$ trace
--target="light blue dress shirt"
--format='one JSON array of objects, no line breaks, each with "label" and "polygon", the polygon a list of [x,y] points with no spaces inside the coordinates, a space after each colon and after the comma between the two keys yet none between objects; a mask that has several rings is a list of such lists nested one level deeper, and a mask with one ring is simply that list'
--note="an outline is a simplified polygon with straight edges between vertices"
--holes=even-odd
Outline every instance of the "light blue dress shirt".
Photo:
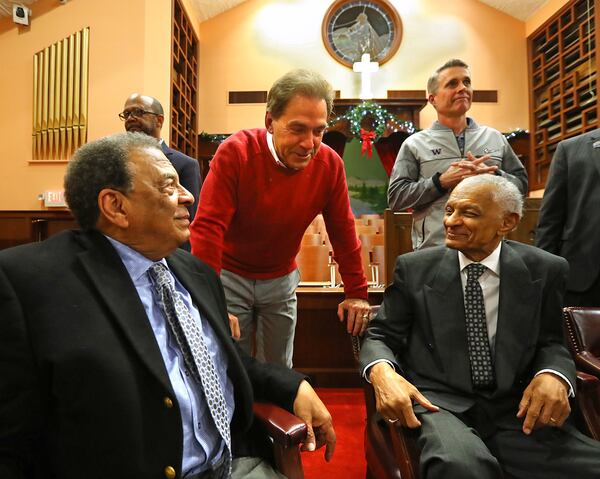
[{"label": "light blue dress shirt", "polygon": [[[183,447],[182,468],[183,476],[200,472],[207,469],[221,458],[225,445],[213,421],[200,385],[187,373],[182,354],[169,328],[166,318],[155,294],[155,290],[148,269],[154,262],[129,247],[111,238],[107,237],[118,253],[126,268],[138,293],[154,333],[181,412],[183,436]],[[230,422],[233,415],[234,407],[233,386],[227,375],[227,358],[222,349],[218,347],[218,340],[213,330],[194,305],[189,293],[171,272],[176,292],[180,295],[193,317],[198,323],[209,352],[212,356],[225,398]],[[163,258],[160,262],[168,267]]]}]

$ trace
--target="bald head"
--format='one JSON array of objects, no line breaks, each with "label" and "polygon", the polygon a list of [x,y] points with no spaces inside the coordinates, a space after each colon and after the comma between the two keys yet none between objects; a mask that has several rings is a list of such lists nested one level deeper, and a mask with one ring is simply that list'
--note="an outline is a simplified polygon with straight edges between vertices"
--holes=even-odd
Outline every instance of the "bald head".
[{"label": "bald head", "polygon": [[138,93],[134,93],[128,97],[125,103],[123,113],[126,117],[125,122],[125,129],[129,132],[141,132],[160,140],[160,133],[164,120],[164,111],[162,106],[156,98]]}]

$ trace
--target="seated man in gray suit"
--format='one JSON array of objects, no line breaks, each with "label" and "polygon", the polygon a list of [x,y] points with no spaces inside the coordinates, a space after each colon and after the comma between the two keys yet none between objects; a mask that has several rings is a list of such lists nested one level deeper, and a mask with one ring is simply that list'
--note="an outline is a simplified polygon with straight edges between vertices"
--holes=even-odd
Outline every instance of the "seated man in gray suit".
[{"label": "seated man in gray suit", "polygon": [[189,207],[194,198],[179,182],[178,175],[154,138],[138,133],[125,133],[91,142],[79,149],[68,166],[64,188],[70,208],[83,230],[62,232],[43,242],[0,251],[0,479],[106,479],[215,479],[232,478],[256,479],[283,477],[256,456],[269,441],[264,433],[253,425],[252,400],[271,401],[293,412],[308,424],[309,434],[304,447],[310,450],[327,443],[326,459],[330,459],[336,441],[330,415],[303,375],[283,367],[260,363],[241,351],[230,337],[222,283],[212,269],[177,246],[189,238]]},{"label": "seated man in gray suit", "polygon": [[600,444],[582,435],[569,422],[569,397],[574,395],[575,367],[563,343],[561,308],[568,268],[565,260],[534,247],[502,239],[517,225],[522,213],[522,197],[516,186],[504,178],[492,175],[478,175],[464,180],[453,190],[445,206],[446,245],[402,255],[397,260],[393,284],[387,289],[378,315],[368,326],[360,355],[361,371],[374,387],[377,409],[385,419],[417,430],[422,478],[502,478],[504,474],[519,478],[600,478]]}]

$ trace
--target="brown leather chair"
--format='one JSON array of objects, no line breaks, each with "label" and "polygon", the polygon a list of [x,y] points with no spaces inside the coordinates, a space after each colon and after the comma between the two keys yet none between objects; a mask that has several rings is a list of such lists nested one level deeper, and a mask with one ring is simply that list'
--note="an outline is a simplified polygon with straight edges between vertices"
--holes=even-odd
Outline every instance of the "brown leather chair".
[{"label": "brown leather chair", "polygon": [[273,440],[273,450],[276,469],[289,479],[304,479],[304,474],[300,454],[300,444],[305,438],[307,434],[307,427],[305,423],[289,412],[271,403],[255,403],[253,407],[254,412],[257,417],[265,427],[269,435]]},{"label": "brown leather chair", "polygon": [[[364,389],[367,418],[365,427],[364,440],[365,455],[367,466],[366,479],[419,479],[419,456],[420,452],[416,444],[416,435],[408,429],[386,421],[377,413],[373,389],[371,385],[365,382]],[[352,335],[352,346],[354,355],[357,362],[360,351],[360,340]],[[379,306],[371,306],[371,313],[372,317],[377,313]]]},{"label": "brown leather chair", "polygon": [[366,479],[420,479],[419,458],[420,452],[416,442],[416,434],[412,431],[395,424],[391,424],[383,419],[376,411],[373,389],[370,384],[364,384],[367,415],[364,440],[365,454],[367,466]]},{"label": "brown leather chair", "polygon": [[600,378],[600,308],[582,307],[566,307],[563,311],[564,323],[568,346],[573,357],[578,370]]},{"label": "brown leather chair", "polygon": [[578,370],[577,377],[577,397],[582,426],[588,429],[590,435],[600,441],[600,308],[582,307],[566,307],[563,311],[565,333],[567,340],[567,344]]},{"label": "brown leather chair", "polygon": [[[578,369],[586,371],[577,371],[577,401],[578,407],[575,416],[581,429],[595,439],[600,441],[600,308],[565,308],[564,313],[569,346],[574,357]],[[376,411],[374,394],[370,384],[365,384],[365,396],[367,415],[365,431],[365,454],[367,465],[366,479],[420,479],[419,466],[419,449],[416,443],[416,436],[412,431],[395,424],[391,424],[381,418]],[[360,343],[353,338],[353,349],[357,360],[360,349]],[[376,312],[379,307],[373,307],[372,314]]]},{"label": "brown leather chair", "polygon": [[580,430],[587,432],[593,438],[600,441],[600,380],[599,378],[580,371],[577,371],[577,398],[578,410],[575,414]]}]

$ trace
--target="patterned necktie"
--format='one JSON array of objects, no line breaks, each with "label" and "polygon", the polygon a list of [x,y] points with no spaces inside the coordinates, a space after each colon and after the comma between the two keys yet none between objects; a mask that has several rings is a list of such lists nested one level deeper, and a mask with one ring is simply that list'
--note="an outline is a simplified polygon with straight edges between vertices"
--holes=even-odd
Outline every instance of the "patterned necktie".
[{"label": "patterned necktie", "polygon": [[219,478],[229,478],[231,471],[231,445],[230,430],[225,399],[222,388],[217,375],[215,366],[199,328],[179,294],[175,290],[171,281],[171,276],[165,265],[161,263],[154,263],[148,270],[154,281],[154,285],[171,331],[181,351],[186,367],[196,381],[200,384],[205,396],[210,413],[217,428],[227,447],[224,452],[226,456],[222,466],[217,474]]},{"label": "patterned necktie", "polygon": [[480,285],[478,279],[487,268],[479,263],[471,263],[466,267],[467,271],[467,281],[465,291],[465,312],[469,359],[470,359],[472,383],[474,388],[479,389],[486,389],[493,388],[495,384],[494,370],[491,357],[491,353],[488,335],[485,309],[483,293]]}]

